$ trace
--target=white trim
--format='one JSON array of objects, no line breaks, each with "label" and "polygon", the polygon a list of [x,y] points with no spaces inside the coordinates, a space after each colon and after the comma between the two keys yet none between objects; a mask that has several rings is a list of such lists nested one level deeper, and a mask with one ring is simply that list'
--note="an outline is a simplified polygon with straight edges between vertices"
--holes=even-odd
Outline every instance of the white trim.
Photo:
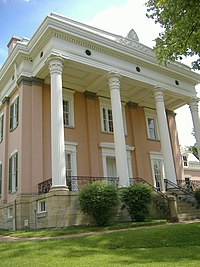
[{"label": "white trim", "polygon": [[[104,142],[100,142],[99,145],[102,151],[102,158],[103,172],[103,176],[105,177],[109,176],[107,174],[107,167],[106,158],[108,157],[112,157],[116,158],[115,148],[114,143]],[[131,155],[131,151],[134,151],[134,147],[127,145],[126,147],[127,157],[128,169],[129,177],[132,178],[132,172]]]},{"label": "white trim", "polygon": [[13,206],[11,206],[7,208],[7,217],[8,219],[12,219],[13,218],[13,214],[14,210]]},{"label": "white trim", "polygon": [[77,142],[65,141],[65,154],[66,152],[72,155],[71,156],[72,158],[71,157],[72,171],[72,176],[77,176],[77,147],[78,143]]},{"label": "white trim", "polygon": [[[11,153],[9,158],[11,158],[14,154],[18,153],[18,150],[17,149],[15,150]],[[19,154],[18,155],[19,157]]]},{"label": "white trim", "polygon": [[154,186],[155,188],[156,186],[155,176],[153,162],[157,160],[161,161],[161,165],[162,169],[161,171],[162,177],[161,184],[161,188],[160,188],[163,193],[165,191],[164,182],[165,177],[164,164],[162,153],[153,151],[151,151],[149,152],[150,156],[150,161],[151,165],[152,175]]},{"label": "white trim", "polygon": [[[42,200],[38,200],[37,203],[37,213],[43,213],[47,212],[47,203],[45,199],[40,199]],[[42,203],[45,203],[45,208],[43,211],[42,208]]]},{"label": "white trim", "polygon": [[74,128],[75,127],[74,114],[74,96],[75,92],[74,90],[70,90],[65,88],[63,88],[63,100],[65,100],[69,102],[69,114],[70,112],[69,121],[69,125],[64,125],[64,127],[70,128],[70,127]]},{"label": "white trim", "polygon": [[10,107],[12,105],[15,100],[19,97],[19,94],[15,95],[15,96],[10,103]]},{"label": "white trim", "polygon": [[[113,127],[113,132],[112,132],[108,130],[105,131],[104,129],[103,116],[103,108],[107,110],[111,110],[112,113],[111,99],[109,98],[105,98],[100,96],[98,97],[99,99],[100,117],[101,129],[101,131],[105,133],[109,133],[113,134],[114,133],[114,129]],[[126,121],[125,108],[126,104],[125,102],[121,102],[122,108],[122,116],[123,118],[124,132],[127,137],[127,125]]]},{"label": "white trim", "polygon": [[[149,108],[144,108],[145,117],[146,125],[146,129],[148,138],[152,140],[160,140],[159,128],[158,127],[157,115],[156,110],[148,109]],[[148,120],[149,118],[154,120],[155,126],[155,139],[153,138],[151,138],[149,131]]]}]

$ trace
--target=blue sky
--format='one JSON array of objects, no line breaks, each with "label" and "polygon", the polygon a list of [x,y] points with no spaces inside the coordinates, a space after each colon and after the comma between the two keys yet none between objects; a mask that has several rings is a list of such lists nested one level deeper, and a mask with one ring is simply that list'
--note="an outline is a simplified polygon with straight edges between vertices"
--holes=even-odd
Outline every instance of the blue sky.
[{"label": "blue sky", "polygon": [[[126,36],[130,29],[134,29],[138,35],[140,42],[150,47],[154,45],[154,40],[158,35],[161,30],[159,26],[154,24],[153,20],[148,19],[145,14],[146,12],[146,8],[144,4],[147,0],[0,0],[0,67],[2,66],[7,57],[7,45],[12,36],[31,38],[34,33],[47,15],[54,11],[67,17],[93,26],[119,35]],[[191,135],[192,129],[192,125],[191,116],[187,106],[177,112],[176,120],[179,131],[179,137],[181,145],[193,145],[195,141],[193,136]]]}]

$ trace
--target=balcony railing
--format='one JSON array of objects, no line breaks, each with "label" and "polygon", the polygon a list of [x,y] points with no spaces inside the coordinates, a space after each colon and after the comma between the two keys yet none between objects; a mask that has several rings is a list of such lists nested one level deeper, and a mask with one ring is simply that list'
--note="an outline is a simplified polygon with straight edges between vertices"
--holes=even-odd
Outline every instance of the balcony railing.
[{"label": "balcony railing", "polygon": [[[82,176],[72,176],[66,178],[66,185],[67,185],[69,190],[72,191],[78,191],[85,185],[91,183],[95,181],[106,181],[113,184],[117,187],[118,187],[119,179],[118,177],[100,177]],[[48,193],[49,192],[52,185],[52,180],[51,178],[38,184],[38,194]]]},{"label": "balcony railing", "polygon": [[193,192],[198,188],[200,188],[200,180],[191,180],[187,181],[183,180],[177,180],[177,185],[186,191],[191,193]]}]

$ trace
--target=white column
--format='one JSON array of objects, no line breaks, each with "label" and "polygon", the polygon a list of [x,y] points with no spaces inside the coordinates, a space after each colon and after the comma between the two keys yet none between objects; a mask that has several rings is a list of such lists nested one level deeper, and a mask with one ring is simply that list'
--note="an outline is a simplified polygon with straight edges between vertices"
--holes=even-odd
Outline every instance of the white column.
[{"label": "white column", "polygon": [[119,187],[125,187],[129,185],[129,175],[128,170],[127,155],[126,151],[125,134],[123,122],[122,110],[120,94],[120,75],[116,73],[110,73],[107,77],[108,82],[110,90],[111,98],[112,114],[113,118],[114,138],[115,146],[116,162],[117,174],[119,177]]},{"label": "white column", "polygon": [[52,178],[52,189],[67,189],[66,182],[66,175],[65,156],[64,135],[63,112],[62,88],[62,72],[64,60],[60,57],[53,57],[48,60],[50,72],[51,80],[51,144]]},{"label": "white column", "polygon": [[190,109],[192,117],[194,130],[195,134],[195,136],[197,147],[199,158],[200,156],[200,120],[199,116],[198,107],[199,98],[195,97],[193,98],[191,98],[188,102]]},{"label": "white column", "polygon": [[176,184],[176,176],[175,172],[173,156],[171,146],[170,138],[167,120],[165,109],[164,100],[164,89],[159,87],[153,90],[156,107],[158,123],[160,136],[161,146],[163,157],[165,173],[165,178],[172,182]]}]

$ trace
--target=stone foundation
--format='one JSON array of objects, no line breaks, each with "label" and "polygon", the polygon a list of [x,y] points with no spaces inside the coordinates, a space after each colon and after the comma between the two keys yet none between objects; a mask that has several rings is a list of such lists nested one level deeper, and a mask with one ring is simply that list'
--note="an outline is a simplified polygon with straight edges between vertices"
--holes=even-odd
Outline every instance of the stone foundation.
[{"label": "stone foundation", "polygon": [[[90,217],[82,214],[79,209],[78,204],[77,196],[79,192],[75,192],[64,190],[53,190],[48,193],[40,195],[23,195],[17,196],[16,200],[12,203],[8,203],[0,204],[0,228],[3,228],[11,230],[29,229],[52,228],[58,228],[76,225],[84,225],[88,224],[92,222]],[[130,219],[127,213],[126,209],[121,210],[120,207],[117,212],[117,216],[115,218],[116,221],[129,221]],[[162,218],[155,206],[151,206],[151,211],[152,217],[157,218]],[[42,210],[39,209],[42,207]]]}]

